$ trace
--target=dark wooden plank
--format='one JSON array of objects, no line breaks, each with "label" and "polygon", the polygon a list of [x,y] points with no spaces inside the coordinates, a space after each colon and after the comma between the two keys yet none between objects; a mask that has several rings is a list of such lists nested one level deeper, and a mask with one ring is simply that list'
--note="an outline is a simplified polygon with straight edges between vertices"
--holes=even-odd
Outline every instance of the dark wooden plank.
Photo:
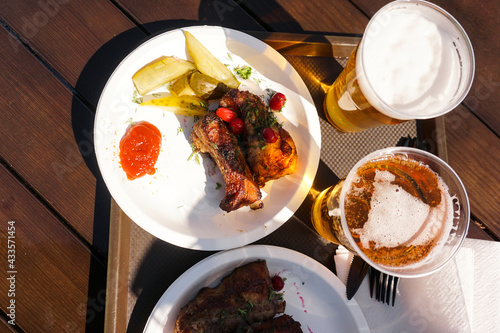
[{"label": "dark wooden plank", "polygon": [[500,223],[499,219],[500,203],[500,198],[498,193],[500,181],[500,175],[497,171],[500,164],[500,139],[487,128],[469,111],[462,106],[445,117],[446,134],[449,164],[458,174],[462,180],[468,192],[472,214],[478,221],[482,223],[500,239]]},{"label": "dark wooden plank", "polygon": [[289,1],[283,0],[268,1],[266,0],[256,0],[252,1],[247,1],[241,4],[255,16],[259,17],[260,21],[269,31],[303,33],[318,32],[331,33],[361,34],[369,20],[348,0],[327,1],[313,0],[301,2],[296,0],[291,6]]},{"label": "dark wooden plank", "polygon": [[500,2],[496,1],[478,3],[474,1],[452,0],[436,0],[435,3],[450,12],[460,23],[468,34],[473,46],[476,60],[476,73],[474,83],[469,93],[464,102],[467,107],[495,132],[497,136],[500,135],[500,119],[496,110],[500,102],[500,64],[498,61],[498,54],[500,51],[500,44],[498,38],[498,34],[500,22]]},{"label": "dark wooden plank", "polygon": [[263,30],[263,27],[258,23],[240,7],[242,1],[224,0],[209,1],[195,0],[169,3],[168,8],[165,4],[165,1],[159,0],[150,0],[146,7],[142,1],[130,0],[120,0],[116,2],[129,13],[136,21],[140,23],[150,32],[155,33],[185,26],[200,25],[214,25],[243,30]]},{"label": "dark wooden plank", "polygon": [[483,224],[473,219],[471,219],[467,236],[467,238],[469,238],[487,240],[491,240],[498,241],[498,237],[495,236],[485,230]]},{"label": "dark wooden plank", "polygon": [[[246,30],[261,30],[263,29],[232,0],[226,0],[211,2],[195,0],[179,2],[177,7],[173,4],[166,7],[164,1],[151,1],[146,7],[142,2],[125,1],[121,5],[128,15],[144,26],[139,28],[121,12],[122,8],[115,7],[110,1],[100,0],[48,1],[35,4],[24,2],[0,2],[0,18],[65,80],[95,106],[106,82],[113,70],[125,56],[146,39],[149,34],[189,25],[200,25],[204,24],[221,25]],[[11,45],[17,49],[18,45],[10,38]]]},{"label": "dark wooden plank", "polygon": [[[447,11],[458,20],[467,33],[472,43],[476,60],[476,73],[474,82],[470,92],[463,103],[498,135],[500,134],[500,119],[497,115],[497,107],[500,103],[500,64],[497,59],[500,51],[500,44],[498,40],[498,28],[500,24],[500,2],[496,1],[483,2],[458,0],[431,0],[436,4]],[[377,10],[390,1],[386,0],[352,0],[361,10],[371,17]]]},{"label": "dark wooden plank", "polygon": [[[86,64],[99,48],[119,34],[135,27],[111,2],[99,0],[65,0],[32,2],[28,1],[0,1],[0,8],[1,18],[56,70],[60,74],[73,86],[75,86],[81,72]],[[103,70],[108,66],[103,62]],[[19,48],[14,43],[12,47]]]},{"label": "dark wooden plank", "polygon": [[[12,333],[10,332],[14,333],[15,332],[14,329],[15,326],[12,324],[7,323],[3,317],[0,324],[1,329],[0,330],[1,332]],[[12,320],[9,318],[5,319],[8,320]]]},{"label": "dark wooden plank", "polygon": [[[21,1],[9,2],[0,2],[0,17],[19,38],[68,83],[95,107],[102,90],[112,72],[122,59],[141,42],[146,38],[146,34],[138,28],[115,6],[111,2],[104,0],[93,0],[89,1],[81,0],[68,1],[56,0],[48,0],[34,3]],[[9,38],[10,50],[16,52],[22,47],[13,38]]]},{"label": "dark wooden plank", "polygon": [[0,85],[3,97],[0,101],[2,120],[0,124],[0,156],[25,180],[32,186],[34,190],[80,233],[84,237],[92,243],[94,223],[94,203],[96,199],[96,179],[87,166],[85,158],[90,162],[93,157],[92,128],[93,114],[74,98],[72,93],[29,53],[20,44],[14,45],[17,49],[13,52],[11,37],[5,29],[0,28]]},{"label": "dark wooden plank", "polygon": [[[72,234],[42,205],[2,165],[0,169],[0,199],[0,220],[2,224],[0,230],[1,244],[5,245],[0,248],[0,256],[4,261],[2,277],[0,281],[0,302],[2,309],[6,309],[12,298],[15,302],[15,315],[16,325],[26,332],[82,332],[88,323],[89,279],[92,256],[89,250]],[[7,263],[8,246],[8,236],[15,246],[14,261]],[[8,290],[14,291],[15,295],[9,295]],[[6,275],[14,278],[8,281]],[[9,225],[15,228],[8,229]],[[12,268],[6,265],[13,264]]]}]

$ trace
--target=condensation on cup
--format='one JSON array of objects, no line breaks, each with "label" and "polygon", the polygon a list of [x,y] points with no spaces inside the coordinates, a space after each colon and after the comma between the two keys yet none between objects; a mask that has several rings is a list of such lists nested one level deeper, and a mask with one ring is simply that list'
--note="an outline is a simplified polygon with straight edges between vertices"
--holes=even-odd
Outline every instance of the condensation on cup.
[{"label": "condensation on cup", "polygon": [[346,132],[356,132],[382,125],[396,124],[413,119],[430,119],[444,114],[452,110],[463,101],[472,84],[475,67],[473,50],[467,34],[458,22],[447,12],[434,4],[424,1],[394,1],[385,6],[376,13],[367,26],[363,38],[351,55],[345,68],[327,93],[324,103],[325,112],[328,119],[338,130]]}]

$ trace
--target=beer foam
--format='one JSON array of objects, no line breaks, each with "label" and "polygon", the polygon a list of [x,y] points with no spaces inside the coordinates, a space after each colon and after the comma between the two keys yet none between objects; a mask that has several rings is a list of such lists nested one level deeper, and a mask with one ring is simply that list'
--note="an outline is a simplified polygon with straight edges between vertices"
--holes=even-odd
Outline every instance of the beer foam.
[{"label": "beer foam", "polygon": [[[366,33],[362,42],[363,46],[361,55],[357,57],[357,69],[362,68],[358,73],[359,84],[368,101],[380,111],[392,117],[400,119],[409,119],[429,117],[447,108],[449,101],[453,99],[460,73],[460,64],[449,43],[449,38],[444,30],[433,21],[429,20],[424,12],[424,8],[415,7],[411,9],[397,9],[375,19]],[[390,109],[382,106],[382,104],[388,105]]]},{"label": "beer foam", "polygon": [[390,172],[377,170],[373,185],[374,190],[370,204],[370,210],[367,221],[361,230],[356,228],[355,232],[359,234],[361,242],[364,247],[369,247],[369,242],[374,241],[377,247],[395,247],[399,245],[427,245],[431,240],[448,234],[453,221],[453,207],[445,184],[440,181],[442,202],[436,207],[431,207],[418,198],[405,191],[401,186],[392,183],[396,177]]}]

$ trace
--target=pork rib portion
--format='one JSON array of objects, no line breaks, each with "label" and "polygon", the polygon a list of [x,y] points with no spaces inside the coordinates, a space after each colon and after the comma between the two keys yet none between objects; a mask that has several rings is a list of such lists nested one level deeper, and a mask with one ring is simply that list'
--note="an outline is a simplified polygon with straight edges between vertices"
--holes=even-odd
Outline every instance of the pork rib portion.
[{"label": "pork rib portion", "polygon": [[220,208],[227,212],[235,210],[248,205],[252,209],[257,209],[262,208],[261,193],[259,188],[253,179],[253,176],[237,143],[237,139],[220,118],[214,112],[210,112],[194,125],[190,138],[197,150],[204,153],[208,153],[215,162],[222,174],[225,184],[225,196],[220,204]]},{"label": "pork rib portion", "polygon": [[195,298],[182,308],[177,318],[174,333],[220,333],[240,331],[245,332],[244,327],[273,318],[276,314],[284,312],[285,302],[280,296],[272,291],[272,285],[267,266],[265,261],[256,261],[235,269],[231,274],[223,278],[218,286],[214,288],[203,288]]},{"label": "pork rib portion", "polygon": [[[238,117],[244,120],[245,127],[244,136],[244,141],[241,145],[247,162],[257,184],[262,188],[267,181],[277,179],[295,172],[297,161],[297,151],[295,143],[289,133],[278,122],[273,113],[262,99],[258,96],[247,91],[240,91],[237,89],[232,89],[222,97],[219,103],[221,107],[229,108],[238,114]],[[277,140],[272,143],[266,142],[263,136],[263,129],[268,128],[273,129],[277,136]]]},{"label": "pork rib portion", "polygon": [[303,333],[300,322],[295,321],[290,315],[283,314],[283,315],[267,320],[261,323],[255,324],[246,328],[242,333]]}]

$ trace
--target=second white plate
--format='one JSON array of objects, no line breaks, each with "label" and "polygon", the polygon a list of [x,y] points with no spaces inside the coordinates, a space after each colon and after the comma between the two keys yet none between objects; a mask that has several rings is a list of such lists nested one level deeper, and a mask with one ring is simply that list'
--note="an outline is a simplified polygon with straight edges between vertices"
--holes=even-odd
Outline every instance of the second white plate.
[{"label": "second white plate", "polygon": [[369,332],[369,328],[362,312],[354,299],[347,301],[345,294],[345,285],[328,269],[316,261],[298,252],[284,248],[272,246],[256,245],[220,252],[201,261],[183,274],[170,286],[160,299],[152,312],[143,333],[173,333],[175,322],[181,308],[194,298],[202,287],[215,287],[220,282],[221,278],[229,274],[234,268],[259,259],[266,260],[267,265],[271,276],[279,273],[282,277],[286,278],[284,292],[286,303],[285,313],[290,315],[301,324],[303,332],[316,333],[358,332],[363,333]]}]

